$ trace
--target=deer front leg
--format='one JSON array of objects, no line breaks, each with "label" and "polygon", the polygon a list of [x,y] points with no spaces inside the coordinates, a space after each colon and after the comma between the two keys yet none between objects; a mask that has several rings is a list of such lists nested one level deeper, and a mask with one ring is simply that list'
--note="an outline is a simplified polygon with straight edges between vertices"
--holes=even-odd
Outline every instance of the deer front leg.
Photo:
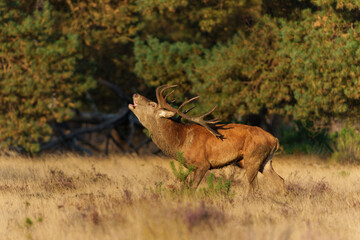
[{"label": "deer front leg", "polygon": [[193,151],[185,151],[184,156],[184,158],[186,165],[193,168],[193,172],[190,175],[188,179],[190,183],[190,186],[196,190],[204,176],[211,166],[209,162],[207,160],[204,151],[197,151],[199,152]]},{"label": "deer front leg", "polygon": [[203,165],[195,166],[193,171],[189,177],[188,179],[189,179],[188,183],[195,189],[198,187],[201,181],[206,173],[210,168],[210,164],[201,164]]}]

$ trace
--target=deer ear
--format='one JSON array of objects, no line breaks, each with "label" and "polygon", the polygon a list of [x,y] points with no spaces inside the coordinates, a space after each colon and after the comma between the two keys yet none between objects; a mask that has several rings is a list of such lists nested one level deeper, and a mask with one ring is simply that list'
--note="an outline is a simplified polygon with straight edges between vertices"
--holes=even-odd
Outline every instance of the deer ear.
[{"label": "deer ear", "polygon": [[157,113],[158,117],[166,118],[170,118],[174,116],[176,114],[173,112],[162,109],[159,109]]}]

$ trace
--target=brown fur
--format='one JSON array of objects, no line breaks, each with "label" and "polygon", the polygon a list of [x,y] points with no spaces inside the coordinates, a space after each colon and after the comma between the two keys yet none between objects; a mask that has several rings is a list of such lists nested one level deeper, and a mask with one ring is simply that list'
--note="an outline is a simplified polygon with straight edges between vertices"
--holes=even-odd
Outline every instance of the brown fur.
[{"label": "brown fur", "polygon": [[141,123],[147,128],[154,143],[166,154],[173,158],[177,159],[178,153],[183,153],[184,161],[185,166],[193,166],[195,170],[191,179],[195,188],[198,186],[207,171],[214,168],[220,168],[232,164],[246,169],[246,175],[250,185],[250,190],[254,190],[258,187],[256,178],[259,171],[273,180],[275,184],[282,188],[284,180],[276,173],[272,167],[271,159],[273,155],[277,150],[279,146],[278,139],[274,137],[270,134],[258,127],[250,126],[239,124],[227,124],[217,131],[224,136],[222,140],[216,137],[203,127],[196,124],[192,124],[186,125],[167,118],[175,115],[164,109],[160,108],[157,104],[138,94],[133,95],[134,105],[130,104],[129,108],[138,118]]}]

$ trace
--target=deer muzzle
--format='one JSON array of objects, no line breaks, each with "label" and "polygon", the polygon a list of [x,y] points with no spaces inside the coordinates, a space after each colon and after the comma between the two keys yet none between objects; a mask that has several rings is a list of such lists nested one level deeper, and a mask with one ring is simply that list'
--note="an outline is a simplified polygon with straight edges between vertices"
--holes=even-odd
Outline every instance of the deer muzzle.
[{"label": "deer muzzle", "polygon": [[139,97],[139,94],[135,94],[137,93],[133,94],[133,104],[129,104],[128,106],[130,110],[134,110],[137,105],[135,99]]}]

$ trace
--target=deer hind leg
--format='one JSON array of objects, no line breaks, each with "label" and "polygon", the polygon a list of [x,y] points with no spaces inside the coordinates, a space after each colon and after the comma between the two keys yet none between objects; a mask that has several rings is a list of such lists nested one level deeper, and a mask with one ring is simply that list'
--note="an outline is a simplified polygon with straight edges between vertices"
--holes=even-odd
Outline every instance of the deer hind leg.
[{"label": "deer hind leg", "polygon": [[258,187],[258,183],[257,179],[258,169],[252,168],[247,168],[246,170],[246,174],[249,184],[249,195],[253,194],[257,191]]},{"label": "deer hind leg", "polygon": [[260,162],[257,161],[257,157],[253,157],[245,159],[244,166],[244,167],[246,170],[245,174],[249,183],[249,195],[251,195],[255,193],[258,188],[257,174],[258,174],[260,166]]},{"label": "deer hind leg", "polygon": [[280,191],[284,192],[285,190],[284,183],[284,179],[276,173],[274,169],[273,170],[272,161],[270,158],[265,166],[263,171],[263,175],[271,180],[277,187]]}]

